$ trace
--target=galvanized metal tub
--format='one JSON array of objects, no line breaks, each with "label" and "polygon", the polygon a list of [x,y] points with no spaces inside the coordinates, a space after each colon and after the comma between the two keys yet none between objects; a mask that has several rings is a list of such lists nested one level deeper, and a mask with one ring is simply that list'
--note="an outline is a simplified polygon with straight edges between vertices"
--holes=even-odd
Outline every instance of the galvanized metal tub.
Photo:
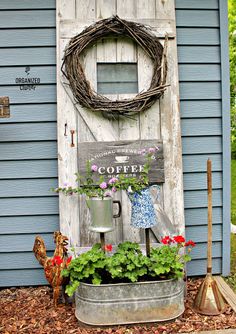
[{"label": "galvanized metal tub", "polygon": [[81,283],[77,290],[75,295],[76,309],[75,314],[78,320],[84,323],[92,325],[112,325],[136,323],[154,322],[170,320],[179,317],[184,311],[184,280],[169,280],[134,283],[108,284],[96,285]]}]

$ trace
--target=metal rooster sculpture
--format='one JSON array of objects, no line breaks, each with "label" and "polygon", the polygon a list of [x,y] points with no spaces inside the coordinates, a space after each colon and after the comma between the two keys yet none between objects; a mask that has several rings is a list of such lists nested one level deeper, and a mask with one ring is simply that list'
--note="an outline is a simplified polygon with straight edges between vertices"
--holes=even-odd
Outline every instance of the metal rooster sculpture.
[{"label": "metal rooster sculpture", "polygon": [[70,261],[72,257],[68,258],[67,253],[68,237],[64,236],[57,230],[54,234],[54,241],[56,245],[53,257],[48,257],[46,253],[46,249],[45,244],[43,240],[40,236],[36,236],[33,249],[35,256],[39,262],[44,268],[45,276],[48,282],[53,288],[53,303],[56,308],[57,304],[60,292],[60,287],[62,286],[63,293],[63,297],[65,297],[63,288],[68,282],[68,278],[61,277],[62,270],[66,268]]}]

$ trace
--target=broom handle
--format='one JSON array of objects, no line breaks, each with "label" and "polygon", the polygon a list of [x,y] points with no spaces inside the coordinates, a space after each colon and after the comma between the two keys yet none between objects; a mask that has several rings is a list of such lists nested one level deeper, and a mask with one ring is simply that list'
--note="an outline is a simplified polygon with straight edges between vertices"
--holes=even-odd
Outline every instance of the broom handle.
[{"label": "broom handle", "polygon": [[210,159],[208,159],[207,162],[207,179],[208,199],[208,237],[207,256],[207,273],[212,273],[212,163]]}]

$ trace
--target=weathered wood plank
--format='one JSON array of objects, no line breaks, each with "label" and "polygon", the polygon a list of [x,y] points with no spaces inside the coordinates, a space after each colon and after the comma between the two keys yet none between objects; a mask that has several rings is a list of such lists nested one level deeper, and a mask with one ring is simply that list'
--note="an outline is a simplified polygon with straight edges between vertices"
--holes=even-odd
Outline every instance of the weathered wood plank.
[{"label": "weathered wood plank", "polygon": [[231,307],[234,311],[235,313],[236,311],[236,295],[235,293],[225,281],[222,277],[218,276],[215,276],[214,278],[217,283],[219,289],[223,296],[227,302]]},{"label": "weathered wood plank", "polygon": [[96,0],[96,18],[100,19],[104,19],[105,18],[110,17],[116,14],[116,0]]}]

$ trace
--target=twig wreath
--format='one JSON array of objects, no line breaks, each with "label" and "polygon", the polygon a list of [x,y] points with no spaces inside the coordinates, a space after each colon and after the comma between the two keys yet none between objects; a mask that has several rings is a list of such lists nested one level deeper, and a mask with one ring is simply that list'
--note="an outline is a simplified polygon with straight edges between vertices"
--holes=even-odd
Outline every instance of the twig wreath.
[{"label": "twig wreath", "polygon": [[[87,107],[95,111],[102,111],[105,116],[117,118],[118,115],[129,116],[144,111],[153,105],[157,99],[161,97],[166,87],[165,83],[167,71],[166,52],[166,46],[163,47],[158,38],[150,32],[150,28],[141,24],[120,19],[118,15],[110,18],[99,21],[83,30],[81,33],[73,37],[66,48],[61,69],[68,81],[74,96],[75,100],[79,102],[82,106]],[[134,98],[118,100],[113,101],[93,91],[89,82],[86,78],[83,68],[80,62],[80,56],[82,51],[87,47],[102,38],[109,35],[116,36],[127,36],[134,40],[150,57],[153,62],[153,74],[150,86],[146,91],[138,93]]]}]

